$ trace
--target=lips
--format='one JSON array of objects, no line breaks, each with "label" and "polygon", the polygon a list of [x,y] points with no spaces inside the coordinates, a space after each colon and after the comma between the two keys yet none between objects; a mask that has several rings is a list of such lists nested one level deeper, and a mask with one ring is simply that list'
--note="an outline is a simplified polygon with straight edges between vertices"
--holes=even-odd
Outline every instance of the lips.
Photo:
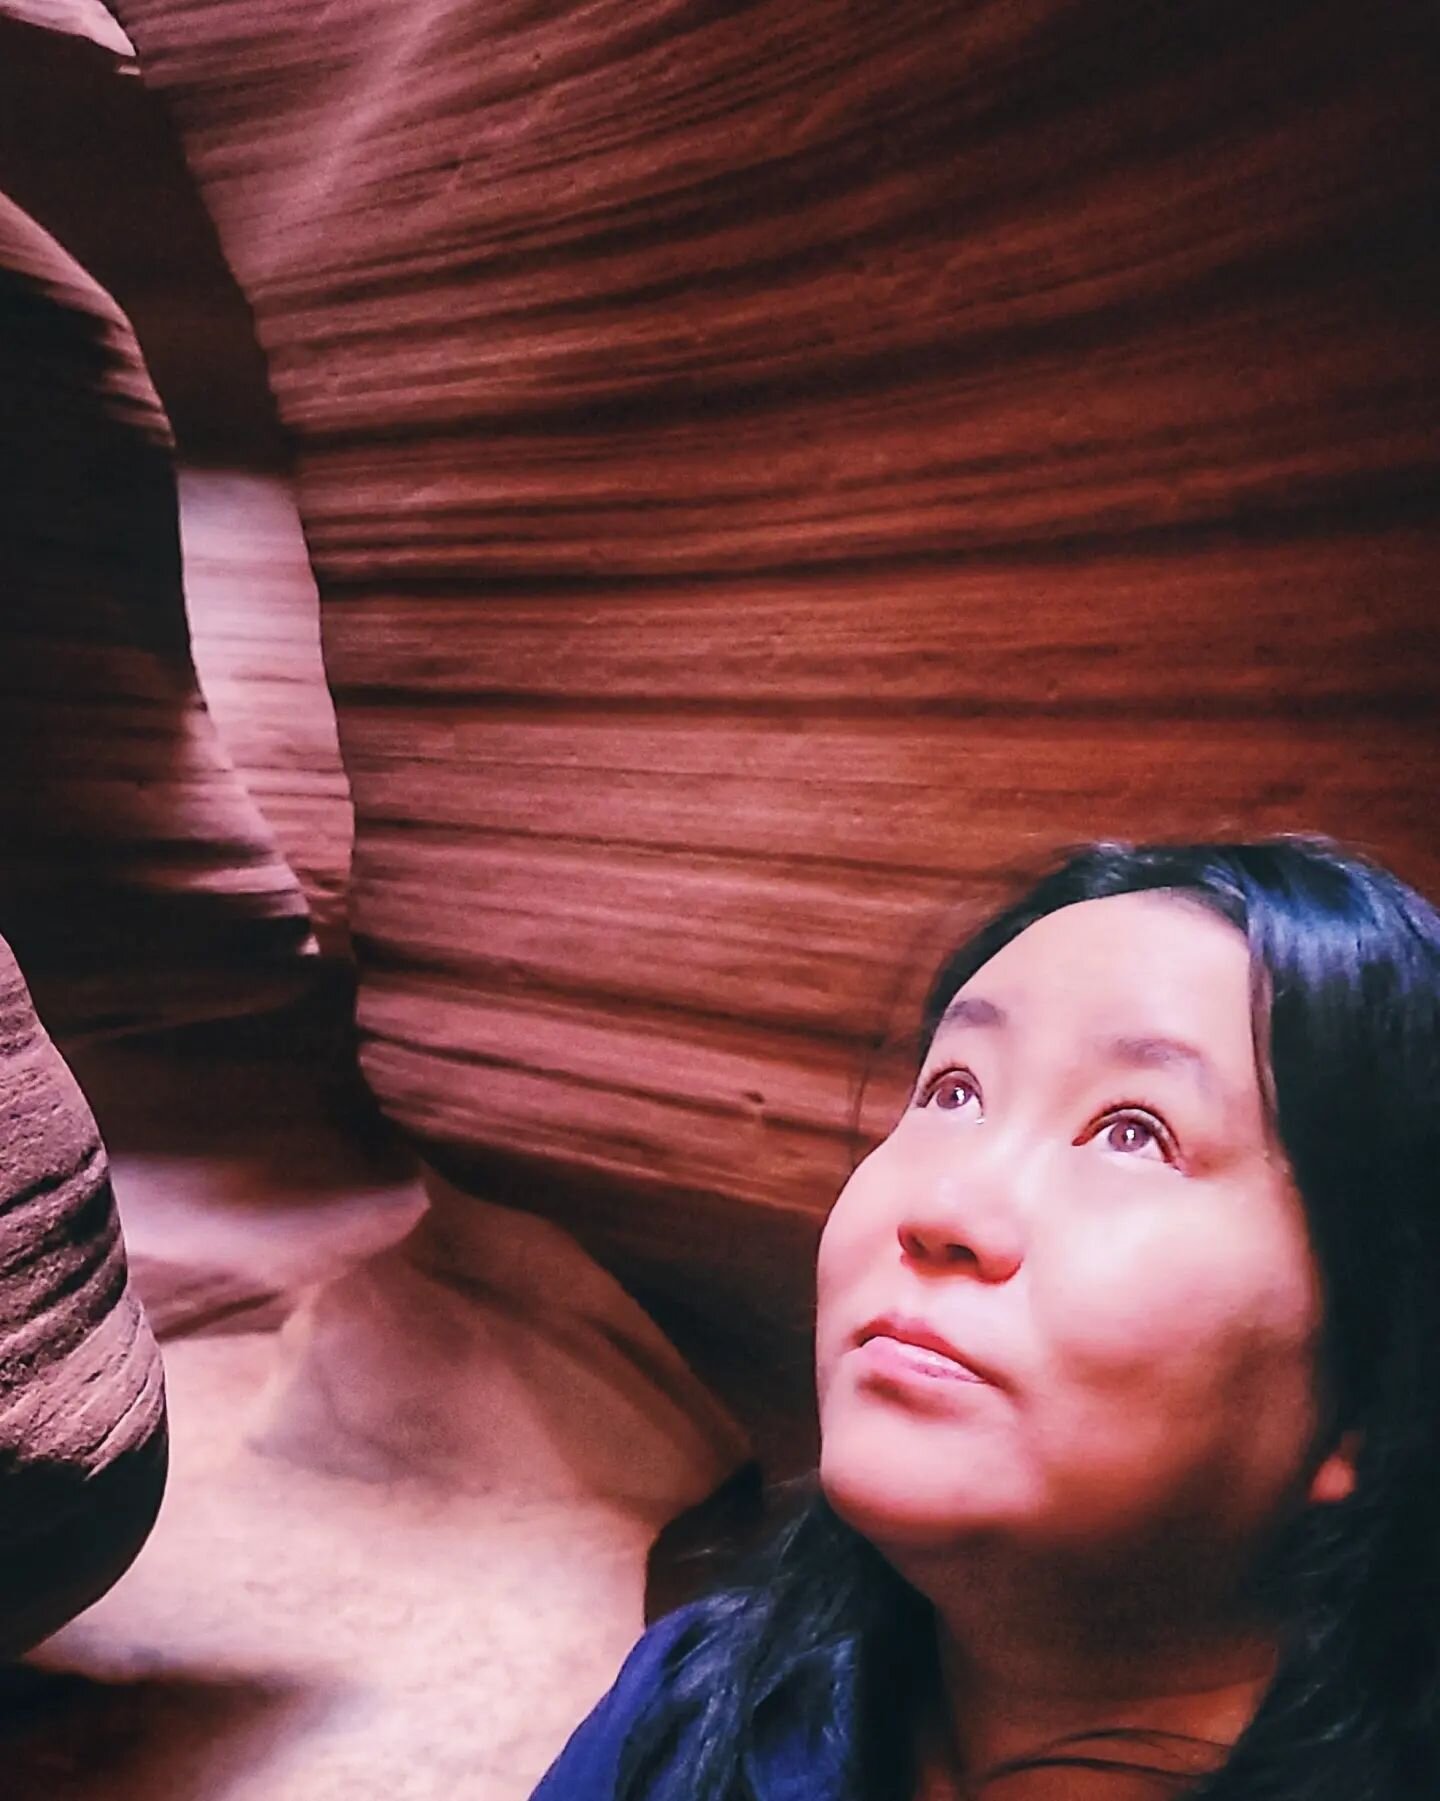
[{"label": "lips", "polygon": [[867,1360],[897,1372],[908,1371],[917,1376],[946,1377],[974,1382],[994,1383],[995,1378],[969,1355],[923,1321],[901,1315],[884,1315],[873,1320],[856,1335],[855,1347],[867,1356]]}]

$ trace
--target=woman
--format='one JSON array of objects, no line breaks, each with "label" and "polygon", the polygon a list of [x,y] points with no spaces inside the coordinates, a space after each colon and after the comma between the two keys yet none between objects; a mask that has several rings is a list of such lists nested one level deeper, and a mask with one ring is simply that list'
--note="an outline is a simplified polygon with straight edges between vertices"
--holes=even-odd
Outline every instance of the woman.
[{"label": "woman", "polygon": [[823,1446],[818,1490],[747,1579],[654,1627],[537,1791],[537,1801],[895,1801],[981,1795],[1001,1801],[1131,1801],[1176,1793],[1219,1801],[1403,1801],[1440,1795],[1440,1210],[1440,918],[1389,873],[1320,841],[1280,840],[1250,845],[1093,847],[1074,856],[971,938],[943,970],[927,1014],[928,1047],[909,1104],[889,1137],[858,1167],[829,1216],[818,1261],[817,1368]]}]

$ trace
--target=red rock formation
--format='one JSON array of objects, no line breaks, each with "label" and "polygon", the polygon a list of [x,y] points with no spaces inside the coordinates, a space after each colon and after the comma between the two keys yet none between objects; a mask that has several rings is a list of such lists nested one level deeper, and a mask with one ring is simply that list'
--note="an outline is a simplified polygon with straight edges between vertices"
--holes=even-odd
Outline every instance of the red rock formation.
[{"label": "red rock formation", "polygon": [[1433,252],[1420,222],[1433,184],[1433,15],[1417,0],[1361,12],[1349,0],[1242,6],[819,4],[456,8],[425,0],[279,8],[254,0],[122,0],[147,79],[169,101],[227,255],[253,305],[282,416],[298,443],[301,509],[321,588],[326,651],[358,814],[355,889],[366,1071],[390,1113],[475,1186],[560,1214],[663,1296],[730,1307],[776,1294],[774,1247],[806,1238],[842,1174],[859,1042],[881,1022],[911,941],[945,895],[988,894],[1013,863],[1078,836],[1326,829],[1373,847],[1433,887],[1437,667]]},{"label": "red rock formation", "polygon": [[[188,690],[198,683],[224,752],[299,881],[322,953],[347,955],[344,908],[351,830],[349,802],[318,645],[318,602],[285,471],[285,457],[248,311],[230,275],[158,102],[141,87],[123,35],[96,0],[6,0],[0,7],[0,185],[76,259],[126,317],[127,356],[134,360],[136,341],[176,439],[184,588],[183,612],[172,568],[148,601],[155,610],[169,609],[182,643],[187,619],[195,672],[182,672]],[[157,516],[133,529],[174,547],[174,493]],[[63,457],[80,455],[77,442],[56,442],[56,478],[64,476]]]},{"label": "red rock formation", "polygon": [[0,943],[0,1546],[0,1658],[9,1658],[50,1634],[107,1590],[132,1560],[155,1520],[165,1477],[165,1415],[159,1354],[131,1291],[103,1146],[85,1100],[34,1014],[28,991],[8,947]]},{"label": "red rock formation", "polygon": [[348,959],[347,908],[352,826],[350,801],[320,649],[318,600],[290,485],[282,471],[180,465],[179,473],[180,526],[191,653],[207,709],[239,778],[264,819],[305,898],[321,955]]},{"label": "red rock formation", "polygon": [[252,1006],[267,988],[294,986],[296,955],[309,932],[304,900],[217,738],[198,692],[188,652],[168,429],[123,317],[93,281],[28,217],[0,197],[0,389],[6,396],[0,519],[8,591],[0,636],[0,752],[9,775],[0,790],[0,923],[24,959],[30,980],[55,1002],[48,1017],[74,1031],[130,1027],[216,1007]]},{"label": "red rock formation", "polygon": [[[423,1196],[356,1145],[354,1109],[338,1107],[326,1022],[302,1005],[257,1019],[81,1045],[77,1066],[111,1139],[135,1275],[168,1346],[177,1437],[172,1502],[133,1577],[43,1648],[30,1673],[10,1672],[0,1742],[6,1797],[131,1797],[228,1788],[270,1801],[411,1781],[417,1769],[494,1801],[527,1790],[640,1627],[646,1552],[658,1524],[711,1490],[745,1452],[739,1434],[632,1299],[556,1226],[445,1193],[405,1249],[348,1267],[406,1231]],[[200,1011],[264,1008],[293,981],[302,914],[275,847],[299,875],[323,950],[343,947],[344,792],[319,674],[314,591],[282,480],[236,412],[233,316],[207,331],[205,239],[175,225],[174,193],[150,185],[150,129],[107,133],[139,86],[77,39],[73,57],[0,21],[0,169],[76,255],[73,261],[18,213],[6,256],[23,336],[9,346],[22,410],[0,422],[6,455],[36,460],[47,511],[5,515],[3,546],[26,594],[60,595],[25,669],[44,697],[17,708],[9,750],[44,782],[45,815],[7,795],[0,821],[29,831],[46,907],[0,892],[45,953],[71,1029],[136,1029]],[[116,1503],[113,1521],[70,1510],[86,1537],[68,1571],[54,1569],[46,1508],[69,1504],[65,1470],[45,1489],[22,1460],[59,1446],[42,1371],[11,1368],[16,1469],[0,1468],[0,1523],[35,1552],[38,1595],[16,1595],[0,1656],[61,1622],[121,1565],[146,1492],[121,1470],[95,1476],[83,1498]],[[114,858],[124,822],[86,809],[117,761],[145,821],[164,821],[180,893],[153,879],[148,841]],[[255,863],[203,834],[236,816],[248,823],[285,902],[275,934],[248,889]],[[175,568],[168,430],[116,299],[122,299],[178,431],[188,645]],[[62,1270],[88,1266],[90,1217],[43,1213],[44,1253]],[[24,0],[25,11],[85,29],[86,0]],[[129,636],[164,620],[159,671],[136,655]],[[146,878],[119,923],[114,859]],[[99,642],[88,687],[74,651],[88,628]],[[127,742],[143,700],[156,748]],[[0,1099],[21,1094],[21,1076],[0,1061]],[[93,491],[77,491],[76,468],[97,470]],[[156,688],[132,692],[137,664]],[[185,911],[202,889],[211,911]]]},{"label": "red rock formation", "polygon": [[102,0],[6,0],[4,11],[7,17],[52,32],[62,33],[126,56],[133,56],[133,48]]}]

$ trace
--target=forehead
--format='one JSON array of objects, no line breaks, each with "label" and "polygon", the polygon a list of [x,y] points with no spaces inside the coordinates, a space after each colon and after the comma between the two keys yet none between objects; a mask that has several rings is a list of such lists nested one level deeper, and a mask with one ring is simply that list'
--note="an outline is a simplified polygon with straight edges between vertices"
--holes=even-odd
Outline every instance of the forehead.
[{"label": "forehead", "polygon": [[1175,1038],[1193,1045],[1230,1078],[1254,1077],[1249,950],[1243,935],[1230,923],[1192,901],[1166,894],[1142,893],[1081,902],[1045,916],[1004,947],[966,982],[950,1005],[961,1026],[1005,1023],[1002,1029],[1033,1038],[1086,1037]]}]

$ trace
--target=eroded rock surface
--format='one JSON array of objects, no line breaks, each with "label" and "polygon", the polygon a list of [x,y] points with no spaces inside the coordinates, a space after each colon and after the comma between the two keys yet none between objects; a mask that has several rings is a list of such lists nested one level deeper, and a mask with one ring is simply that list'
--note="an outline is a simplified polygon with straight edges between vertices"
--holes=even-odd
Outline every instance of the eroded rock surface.
[{"label": "eroded rock surface", "polygon": [[0,1658],[13,1656],[53,1632],[108,1589],[133,1559],[150,1530],[163,1492],[166,1462],[165,1408],[159,1354],[127,1278],[125,1257],[103,1145],[83,1096],[35,1015],[23,978],[8,947],[0,942]]},{"label": "eroded rock surface", "polygon": [[[160,446],[178,476],[182,580],[175,580],[175,476],[142,493],[141,460],[108,480],[133,510],[129,540],[112,545],[131,562],[128,608],[168,620],[195,663],[181,672],[186,689],[201,696],[237,783],[258,810],[299,883],[322,955],[346,956],[345,895],[350,845],[349,801],[319,649],[318,602],[287,476],[286,456],[249,317],[159,102],[143,88],[124,34],[97,0],[8,0],[0,6],[0,187],[65,251],[71,305],[100,307],[112,338],[110,367],[90,371],[105,391],[90,403],[103,412],[130,365],[136,388],[148,396]],[[33,583],[47,541],[60,558],[93,532],[78,514],[97,497],[75,493],[76,473],[92,468],[102,424],[78,415],[74,370],[59,371],[57,342],[38,379],[57,381],[49,416],[40,411],[47,484],[56,501],[43,543],[22,548],[11,566]],[[5,422],[3,454],[18,461],[37,456],[35,409],[24,406]],[[106,569],[97,546],[92,582],[102,595],[127,573]],[[199,823],[190,816],[174,821],[177,842],[193,838]],[[234,945],[214,945],[216,963],[235,957]],[[34,335],[7,321],[24,346]]]},{"label": "eroded rock surface", "polygon": [[179,516],[191,654],[209,715],[240,779],[271,831],[305,898],[319,954],[341,960],[349,956],[347,921],[352,822],[348,783],[340,759],[334,711],[321,658],[318,599],[289,480],[282,470],[184,465],[178,468]]},{"label": "eroded rock surface", "polygon": [[464,1801],[523,1801],[578,1720],[602,1693],[642,1626],[645,1552],[655,1526],[626,1509],[532,1496],[451,1491],[421,1482],[370,1483],[257,1454],[246,1442],[246,1428],[273,1363],[271,1335],[186,1339],[168,1352],[176,1443],[170,1496],[151,1542],[125,1583],[38,1652],[22,1708],[0,1722],[8,1801]]},{"label": "eroded rock surface", "polygon": [[182,599],[176,501],[169,429],[124,317],[96,284],[33,220],[0,196],[0,387],[6,402],[0,437],[0,546],[7,578],[0,632],[0,751],[8,775],[0,788],[0,920],[57,1030],[116,1030],[204,1012],[257,1006],[292,988],[310,928],[303,895],[213,728],[196,684]]},{"label": "eroded rock surface", "polygon": [[107,1136],[136,1282],[165,1345],[174,1459],[166,1506],[142,1557],[110,1595],[40,1649],[0,1696],[0,1752],[6,1801],[195,1801],[223,1792],[228,1801],[519,1801],[602,1690],[643,1623],[647,1555],[658,1526],[727,1471],[738,1448],[733,1429],[633,1301],[556,1226],[436,1190],[437,1213],[416,1231],[426,1194],[394,1148],[364,1147],[328,1106],[297,1029],[219,1022],[158,1038],[85,1044],[75,1064]]},{"label": "eroded rock surface", "polygon": [[[552,1208],[622,1268],[724,1325],[771,1280],[799,1296],[810,1227],[844,1175],[860,1042],[883,1021],[912,938],[949,896],[988,897],[1017,860],[1085,836],[1327,829],[1375,848],[1424,883],[1440,878],[1430,816],[1437,747],[1433,246],[1419,226],[1433,186],[1433,14],[1416,0],[1364,15],[1326,0],[1259,8],[860,5],[466,7],[416,0],[274,7],[261,0],[122,0],[146,78],[167,100],[256,322],[299,461],[299,491],[358,819],[354,898],[367,1074],[391,1114],[479,1193],[512,1161],[507,1199]],[[579,1177],[611,1183],[603,1203],[580,1198]]]},{"label": "eroded rock surface", "polygon": [[[353,898],[367,1074],[388,1110],[457,1181],[563,1219],[634,1285],[724,1328],[799,1301],[814,1221],[844,1175],[863,1056],[948,898],[989,899],[1014,864],[1075,837],[1323,829],[1360,841],[1430,886],[1440,874],[1428,814],[1437,750],[1434,247],[1434,15],[1408,0],[1363,23],[1339,0],[1256,9],[856,6],[777,0],[742,9],[461,7],[420,0],[275,7],[257,0],[126,0],[119,10],[152,89],[166,100],[255,324],[292,442],[359,828]],[[184,430],[236,414],[236,357],[226,350],[214,402],[175,377]],[[205,314],[168,269],[192,368]],[[147,301],[117,234],[96,233],[97,255]]]},{"label": "eroded rock surface", "polygon": [[276,1372],[255,1428],[256,1444],[277,1456],[374,1481],[423,1481],[453,1491],[630,1508],[658,1524],[706,1498],[749,1454],[743,1437],[640,1308],[559,1226],[462,1195],[432,1177],[430,1210],[409,1240],[307,1296],[282,1331]]}]

